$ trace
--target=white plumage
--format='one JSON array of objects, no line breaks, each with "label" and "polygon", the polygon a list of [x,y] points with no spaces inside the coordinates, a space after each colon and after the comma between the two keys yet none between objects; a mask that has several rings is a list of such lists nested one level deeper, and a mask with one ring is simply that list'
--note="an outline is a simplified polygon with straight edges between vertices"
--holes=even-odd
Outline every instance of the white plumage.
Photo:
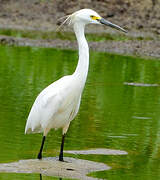
[{"label": "white plumage", "polygon": [[75,71],[72,75],[62,77],[62,78],[55,82],[50,85],[41,92],[36,99],[33,105],[29,115],[27,121],[25,129],[25,133],[36,133],[43,132],[43,138],[42,143],[38,157],[40,160],[42,157],[42,153],[45,137],[52,127],[55,129],[62,128],[63,132],[61,148],[59,159],[61,161],[63,161],[63,150],[64,138],[67,131],[70,123],[75,117],[78,112],[80,104],[81,99],[81,95],[85,84],[88,72],[89,62],[89,50],[87,42],[85,38],[84,31],[86,24],[104,24],[115,28],[121,30],[125,33],[125,30],[118,26],[107,21],[94,11],[89,9],[83,9],[76,12],[71,15],[69,15],[65,21],[66,22],[73,26],[78,43],[79,53],[79,57],[78,64]]},{"label": "white plumage", "polygon": [[31,133],[35,133],[44,132],[45,137],[52,127],[56,129],[61,128],[65,128],[76,115],[78,111],[80,103],[80,99],[82,91],[82,89],[79,89],[77,83],[73,82],[77,80],[72,76],[65,76],[62,78],[50,85],[41,92],[36,99],[33,105],[30,113],[28,118],[25,130],[26,133],[30,132]]}]

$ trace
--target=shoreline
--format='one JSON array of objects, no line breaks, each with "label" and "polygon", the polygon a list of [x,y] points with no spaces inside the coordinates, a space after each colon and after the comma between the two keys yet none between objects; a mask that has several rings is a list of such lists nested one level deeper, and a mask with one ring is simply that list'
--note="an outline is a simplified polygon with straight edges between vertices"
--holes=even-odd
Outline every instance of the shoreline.
[{"label": "shoreline", "polygon": [[[129,40],[121,41],[110,40],[106,41],[102,41],[104,42],[98,41],[92,41],[88,42],[91,51],[104,52],[109,53],[113,53],[123,55],[135,56],[139,56],[143,58],[156,59],[160,59],[160,41],[152,40]],[[35,39],[18,37],[2,35],[0,35],[0,44],[2,45],[23,46],[38,47],[51,48],[64,49],[77,50],[77,43],[75,40],[69,41],[71,40],[53,39]]]},{"label": "shoreline", "polygon": [[1,7],[0,16],[0,44],[14,45],[19,46],[29,46],[44,47],[66,49],[77,49],[77,43],[72,29],[67,26],[63,26],[61,30],[63,30],[62,34],[56,31],[58,27],[58,25],[62,23],[60,18],[72,13],[83,8],[90,8],[96,10],[101,16],[114,23],[121,26],[129,32],[127,34],[119,33],[118,31],[102,26],[91,25],[86,27],[87,40],[91,50],[101,52],[114,53],[118,54],[135,56],[146,57],[150,59],[155,58],[160,58],[160,27],[159,22],[160,0],[154,1],[150,1],[146,0],[142,2],[135,0],[129,2],[128,0],[120,1],[86,1],[80,0],[80,2],[63,0],[64,1],[38,0],[29,1],[21,0],[0,0]]}]

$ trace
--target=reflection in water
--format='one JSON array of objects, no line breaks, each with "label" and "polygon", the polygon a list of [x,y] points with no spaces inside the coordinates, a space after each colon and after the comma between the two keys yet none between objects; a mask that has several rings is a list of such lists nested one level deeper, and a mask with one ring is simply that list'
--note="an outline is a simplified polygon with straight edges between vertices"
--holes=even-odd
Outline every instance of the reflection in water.
[{"label": "reflection in water", "polygon": [[[159,172],[160,162],[158,159],[160,155],[160,123],[159,119],[160,99],[159,87],[160,81],[160,61],[156,60],[151,61],[137,58],[128,57],[92,52],[91,55],[89,75],[86,84],[82,98],[80,112],[72,124],[67,135],[68,140],[65,145],[65,150],[80,150],[96,148],[101,148],[120,149],[129,152],[127,159],[115,157],[87,156],[87,159],[95,161],[113,164],[119,170],[97,173],[96,177],[107,179],[119,179],[119,177],[126,179],[139,177],[139,179],[152,179],[154,174],[154,179],[160,179],[160,170]],[[41,139],[41,134],[24,136],[24,128],[27,116],[37,94],[49,84],[67,74],[72,74],[77,64],[77,52],[73,51],[66,51],[50,49],[22,47],[16,47],[0,46],[0,137],[1,141],[0,156],[0,161],[3,162],[15,161],[21,159],[32,159],[37,152]],[[60,135],[61,131],[52,131],[49,135],[47,141],[47,149],[45,152],[45,157],[56,156],[59,149]],[[9,148],[14,144],[14,149]],[[6,179],[10,176],[8,173]],[[25,178],[20,179],[25,180]]]}]

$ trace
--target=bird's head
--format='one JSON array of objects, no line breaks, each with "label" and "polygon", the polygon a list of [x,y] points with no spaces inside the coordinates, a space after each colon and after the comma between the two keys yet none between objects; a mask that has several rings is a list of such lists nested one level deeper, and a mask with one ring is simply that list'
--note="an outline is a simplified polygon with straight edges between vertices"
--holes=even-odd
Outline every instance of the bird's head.
[{"label": "bird's head", "polygon": [[99,24],[99,21],[97,20],[101,19],[101,16],[97,13],[94,11],[90,9],[82,9],[78,11],[77,11],[71,15],[72,17],[72,23],[81,22],[79,23],[84,23],[85,25],[88,24]]},{"label": "bird's head", "polygon": [[126,32],[126,30],[125,30],[119,26],[108,21],[101,17],[98,13],[93,10],[89,9],[82,9],[80,10],[75,12],[67,17],[67,19],[65,20],[63,24],[66,22],[70,23],[68,24],[73,24],[73,25],[77,23],[80,23],[85,25],[90,24],[101,24],[109,26],[118,30],[120,30],[124,32]]}]

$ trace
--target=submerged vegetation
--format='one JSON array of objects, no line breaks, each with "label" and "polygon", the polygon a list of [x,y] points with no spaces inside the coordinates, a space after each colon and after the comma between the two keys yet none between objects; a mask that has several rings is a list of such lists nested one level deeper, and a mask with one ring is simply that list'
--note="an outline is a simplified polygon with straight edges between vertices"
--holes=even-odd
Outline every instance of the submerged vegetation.
[{"label": "submerged vegetation", "polygon": [[[159,147],[160,145],[159,126],[160,92],[159,94],[160,84],[160,61],[156,59],[149,61],[142,58],[137,58],[97,52],[92,52],[91,54],[89,74],[82,98],[82,102],[79,114],[72,123],[67,135],[65,150],[82,150],[96,148],[107,148],[127,151],[128,155],[122,156],[118,156],[66,154],[66,157],[70,156],[75,158],[91,160],[91,161],[102,162],[113,168],[108,171],[97,172],[89,174],[95,177],[107,179],[145,179],[150,179],[152,180],[160,178],[160,170],[159,172],[160,163],[159,159],[160,155]],[[36,158],[37,152],[41,138],[41,134],[32,135],[24,135],[24,127],[28,113],[37,94],[46,86],[62,76],[73,73],[77,63],[77,52],[72,50],[62,50],[50,48],[24,47],[0,46],[0,82],[1,86],[0,91],[0,97],[1,101],[0,106],[0,137],[1,141],[0,158],[0,163],[13,162],[22,159],[27,159]],[[61,138],[61,132],[52,130],[49,134],[47,140],[48,142],[44,148],[44,157],[53,157],[58,155]],[[13,174],[16,179],[38,178],[38,175]],[[8,179],[12,176],[7,174],[0,174],[0,179]],[[136,86],[139,82],[142,86]],[[156,87],[151,85],[156,83]],[[44,179],[49,179],[45,176]]]},{"label": "submerged vegetation", "polygon": [[[28,1],[14,0],[0,0],[1,7],[0,16],[0,97],[1,101],[0,106],[0,137],[1,141],[0,156],[0,163],[7,163],[27,159],[36,159],[37,153],[41,140],[41,134],[32,135],[24,135],[24,128],[28,114],[37,94],[48,85],[54,81],[65,75],[73,73],[77,64],[77,47],[75,36],[73,32],[69,31],[56,32],[53,27],[57,27],[55,20],[65,15],[69,14],[74,10],[83,7],[96,8],[101,15],[129,30],[129,34],[107,32],[102,29],[101,33],[90,30],[86,35],[91,51],[90,56],[90,67],[86,85],[82,99],[81,107],[78,115],[72,123],[67,135],[65,150],[86,150],[94,148],[103,148],[127,151],[127,155],[121,156],[90,154],[64,154],[68,157],[89,160],[106,164],[112,168],[108,171],[102,171],[89,173],[88,176],[103,179],[119,180],[123,179],[146,180],[155,180],[160,179],[160,94],[160,33],[159,22],[160,0],[141,1],[137,0],[130,1],[126,0],[122,1],[117,0],[111,1],[106,0],[102,1],[75,1],[61,0],[57,1],[39,0]],[[44,157],[53,157],[58,156],[61,137],[61,132],[52,130],[49,134],[44,149]],[[29,179],[58,180],[62,178],[50,177],[45,175],[37,174],[0,173],[0,179],[6,179],[27,180]],[[124,54],[122,55],[116,55],[115,53]],[[69,46],[72,50],[67,50]]]}]

